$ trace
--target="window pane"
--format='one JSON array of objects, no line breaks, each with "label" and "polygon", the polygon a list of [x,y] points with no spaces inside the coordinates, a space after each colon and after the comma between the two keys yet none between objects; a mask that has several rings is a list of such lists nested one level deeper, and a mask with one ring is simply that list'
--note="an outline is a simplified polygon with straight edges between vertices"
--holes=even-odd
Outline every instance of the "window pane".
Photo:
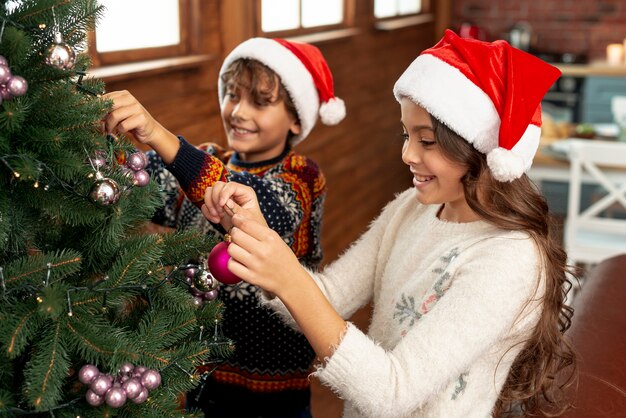
[{"label": "window pane", "polygon": [[383,18],[397,15],[397,5],[395,0],[375,0],[374,9],[374,13],[376,18]]},{"label": "window pane", "polygon": [[343,0],[302,0],[302,26],[306,28],[310,27],[335,24],[341,23],[343,20]]},{"label": "window pane", "polygon": [[105,12],[96,29],[96,48],[98,52],[105,52],[174,45],[180,44],[179,9],[179,0],[99,0],[106,8]]},{"label": "window pane", "polygon": [[421,0],[398,0],[398,14],[401,15],[412,14],[419,13],[421,8]]},{"label": "window pane", "polygon": [[376,18],[382,18],[400,15],[403,15],[419,13],[421,10],[422,0],[375,0],[374,9],[374,14]]},{"label": "window pane", "polygon": [[262,0],[261,9],[262,23],[261,21],[262,31],[267,32],[291,29],[295,29],[299,27],[299,4],[299,0]]}]

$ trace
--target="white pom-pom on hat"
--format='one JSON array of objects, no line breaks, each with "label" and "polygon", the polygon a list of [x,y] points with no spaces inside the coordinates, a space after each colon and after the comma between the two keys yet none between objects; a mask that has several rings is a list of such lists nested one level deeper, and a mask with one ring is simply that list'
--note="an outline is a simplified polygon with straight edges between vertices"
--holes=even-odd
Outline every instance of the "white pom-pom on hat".
[{"label": "white pom-pom on hat", "polygon": [[344,101],[339,98],[335,97],[330,99],[326,102],[321,104],[319,112],[322,123],[326,125],[336,125],[344,119],[346,114],[346,110]]},{"label": "white pom-pom on hat", "polygon": [[333,78],[327,63],[320,50],[313,45],[276,38],[252,38],[238,45],[225,59],[220,70],[220,76],[218,80],[218,90],[220,105],[222,105],[225,92],[225,86],[222,80],[221,76],[235,60],[243,58],[253,59],[267,66],[279,76],[282,84],[288,92],[297,111],[301,127],[301,133],[291,138],[291,144],[295,145],[305,139],[315,125],[319,116],[323,124],[332,125],[338,124],[345,116],[346,112],[344,101],[334,96]]}]

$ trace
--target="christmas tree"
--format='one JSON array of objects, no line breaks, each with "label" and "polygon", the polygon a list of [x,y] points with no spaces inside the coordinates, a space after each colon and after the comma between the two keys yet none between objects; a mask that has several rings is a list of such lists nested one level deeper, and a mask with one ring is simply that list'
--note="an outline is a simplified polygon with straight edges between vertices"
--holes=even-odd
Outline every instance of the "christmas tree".
[{"label": "christmas tree", "polygon": [[214,300],[217,284],[201,262],[214,243],[198,233],[147,234],[141,231],[161,200],[158,188],[145,172],[146,158],[127,138],[102,134],[101,121],[112,105],[101,98],[105,84],[88,76],[90,60],[85,51],[86,35],[104,11],[94,0],[17,0],[0,2],[0,300],[0,416],[129,416],[144,417],[183,416],[179,397],[202,382],[195,367],[217,361],[232,349],[231,344],[218,336],[217,327],[221,306]]}]

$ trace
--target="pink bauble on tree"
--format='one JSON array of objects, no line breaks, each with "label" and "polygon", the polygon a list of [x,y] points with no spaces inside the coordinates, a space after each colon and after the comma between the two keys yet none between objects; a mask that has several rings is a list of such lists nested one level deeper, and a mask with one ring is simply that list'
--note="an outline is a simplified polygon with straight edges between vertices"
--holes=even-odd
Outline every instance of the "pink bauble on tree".
[{"label": "pink bauble on tree", "polygon": [[231,272],[227,267],[229,259],[231,258],[227,251],[230,241],[230,237],[227,233],[225,236],[225,241],[218,243],[211,251],[208,258],[208,266],[211,273],[217,280],[224,284],[229,285],[238,283],[242,280]]}]

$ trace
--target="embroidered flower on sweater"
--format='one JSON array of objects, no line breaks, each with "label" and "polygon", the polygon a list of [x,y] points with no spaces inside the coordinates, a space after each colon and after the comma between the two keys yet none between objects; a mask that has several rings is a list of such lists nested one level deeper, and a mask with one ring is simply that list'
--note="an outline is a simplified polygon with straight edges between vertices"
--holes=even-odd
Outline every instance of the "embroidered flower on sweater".
[{"label": "embroidered flower on sweater", "polygon": [[[458,248],[454,248],[445,255],[440,258],[442,265],[432,270],[432,272],[438,274],[438,277],[434,284],[424,293],[418,310],[415,306],[415,300],[413,296],[408,296],[402,293],[400,302],[396,303],[394,317],[399,319],[399,325],[409,318],[408,328],[412,327],[422,316],[428,313],[441,297],[443,297],[446,291],[450,287],[451,275],[446,270],[450,264],[459,254]],[[406,329],[400,334],[403,336],[407,333]]]},{"label": "embroidered flower on sweater", "polygon": [[464,392],[467,385],[467,381],[465,379],[468,375],[468,373],[466,372],[459,375],[451,399],[455,400]]}]

